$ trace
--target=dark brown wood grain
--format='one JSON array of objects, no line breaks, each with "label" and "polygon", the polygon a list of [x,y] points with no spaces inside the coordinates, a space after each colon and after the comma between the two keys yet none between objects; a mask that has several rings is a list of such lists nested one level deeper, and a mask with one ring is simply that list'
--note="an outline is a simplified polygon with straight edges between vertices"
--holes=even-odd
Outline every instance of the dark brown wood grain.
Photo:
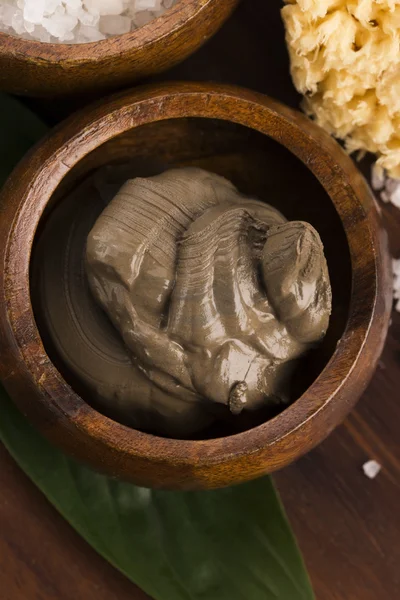
[{"label": "dark brown wood grain", "polygon": [[96,91],[96,93],[118,88],[144,77],[164,70],[180,62],[198,48],[211,36],[215,33],[237,4],[238,0],[178,0],[175,6],[159,18],[133,32],[93,43],[72,45],[64,44],[50,44],[26,40],[8,35],[0,32],[0,89],[16,93],[33,96],[52,96]]},{"label": "dark brown wood grain", "polygon": [[105,561],[98,556],[47,503],[40,492],[26,478],[11,459],[4,448],[0,447],[0,589],[0,600],[146,600],[147,596],[127,580]]},{"label": "dark brown wood grain", "polygon": [[[400,558],[400,513],[399,509],[400,485],[399,396],[400,372],[400,313],[395,313],[387,342],[376,373],[363,399],[342,426],[323,444],[309,455],[276,476],[276,481],[303,551],[310,571],[318,600],[378,600],[400,597],[400,575],[398,567]],[[376,459],[382,466],[382,471],[375,480],[368,480],[362,470],[362,465],[369,459]]]},{"label": "dark brown wood grain", "polygon": [[[276,475],[275,479],[306,560],[318,600],[391,600],[400,597],[399,565],[400,561],[399,461],[400,455],[399,431],[400,413],[399,393],[400,379],[400,315],[396,313],[380,363],[372,381],[351,417],[335,430],[327,440],[306,456]],[[76,535],[3,451],[0,456],[0,598],[7,600],[49,600],[59,599],[142,600],[143,595],[127,580],[115,572]],[[181,65],[161,77],[173,79],[210,79],[253,87],[297,108],[298,98],[291,84],[279,13],[280,3],[263,0],[244,0],[233,17],[206,46]],[[389,232],[391,249],[395,256],[400,256],[400,210],[384,205],[383,210],[384,222]],[[35,103],[34,107],[50,122],[55,122],[71,110],[71,103]],[[376,480],[370,481],[362,474],[362,463],[371,457],[381,461],[383,470]]]}]

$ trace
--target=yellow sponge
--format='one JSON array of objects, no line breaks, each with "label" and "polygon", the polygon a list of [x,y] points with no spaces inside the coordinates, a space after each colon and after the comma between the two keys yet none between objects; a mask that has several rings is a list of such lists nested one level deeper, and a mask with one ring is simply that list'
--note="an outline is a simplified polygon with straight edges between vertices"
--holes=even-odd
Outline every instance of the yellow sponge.
[{"label": "yellow sponge", "polygon": [[299,92],[304,95],[304,109],[316,122],[330,133],[343,140],[348,151],[369,151],[378,154],[378,165],[386,169],[391,177],[400,177],[400,0],[285,0],[286,5],[282,10],[291,62],[291,70],[294,83]]}]

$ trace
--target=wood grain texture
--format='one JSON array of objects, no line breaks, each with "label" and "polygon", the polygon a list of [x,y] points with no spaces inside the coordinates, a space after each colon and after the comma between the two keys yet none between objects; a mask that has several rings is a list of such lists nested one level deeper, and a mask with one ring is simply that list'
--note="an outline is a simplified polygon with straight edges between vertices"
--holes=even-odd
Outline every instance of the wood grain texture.
[{"label": "wood grain texture", "polygon": [[93,43],[72,45],[63,44],[57,45],[30,41],[0,33],[0,89],[20,94],[35,96],[47,96],[62,95],[96,91],[97,93],[118,88],[149,75],[163,71],[181,61],[202,45],[207,39],[215,33],[237,4],[238,0],[178,0],[176,5],[159,18],[137,30],[130,33]]},{"label": "wood grain texture", "polygon": [[0,452],[1,467],[0,472],[0,600],[146,600],[147,596],[132,584],[103,559],[98,556],[88,545],[57,513],[44,499],[41,493],[28,481],[9,456],[2,446]]},{"label": "wood grain texture", "polygon": [[[395,313],[383,356],[371,383],[349,420],[335,430],[328,439],[305,457],[276,475],[275,479],[296,532],[319,600],[386,600],[400,597],[400,543],[399,478],[398,469],[399,455],[400,315]],[[7,590],[4,600],[54,600],[54,585],[61,600],[79,599],[142,600],[143,596],[132,584],[113,571],[69,527],[3,451],[0,456],[0,590]],[[262,0],[244,0],[235,15],[205,47],[167,75],[171,79],[210,79],[245,85],[276,97],[296,108],[299,99],[290,82],[286,52],[283,45],[283,31],[279,16],[279,3]],[[384,205],[383,216],[390,235],[390,243],[393,254],[400,257],[400,210]],[[70,103],[37,103],[33,105],[52,123],[70,111]],[[369,458],[380,460],[384,469],[375,481],[370,481],[362,474],[361,465]],[[42,567],[32,569],[32,562]],[[348,422],[352,428],[352,435],[348,430]]]},{"label": "wood grain texture", "polygon": [[[315,589],[317,600],[377,600],[400,597],[400,576],[398,568],[400,557],[400,513],[399,508],[400,486],[399,400],[400,368],[400,314],[395,314],[388,340],[377,371],[363,399],[344,424],[322,445],[302,460],[277,475],[276,482],[303,550]],[[361,466],[369,459],[376,459],[382,466],[382,471],[375,480],[366,479]]]}]

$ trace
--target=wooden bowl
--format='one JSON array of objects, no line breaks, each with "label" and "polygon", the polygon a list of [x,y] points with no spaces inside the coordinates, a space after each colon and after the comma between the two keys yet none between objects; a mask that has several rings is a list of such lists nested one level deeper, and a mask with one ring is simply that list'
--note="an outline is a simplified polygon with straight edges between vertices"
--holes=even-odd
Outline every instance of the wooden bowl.
[{"label": "wooden bowl", "polygon": [[216,32],[231,13],[239,0],[178,0],[177,4],[161,16],[148,24],[130,33],[97,42],[84,44],[51,44],[26,40],[0,32],[0,90],[31,96],[53,96],[116,89],[142,78],[165,70],[180,62],[196,50]]},{"label": "wooden bowl", "polygon": [[[172,84],[133,90],[88,109],[64,123],[28,155],[12,174],[1,195],[0,252],[2,268],[0,273],[1,377],[11,397],[43,434],[70,454],[104,472],[147,486],[172,489],[214,488],[243,482],[285,466],[321,442],[354,406],[372,376],[386,337],[392,300],[389,255],[375,200],[359,171],[337,143],[304,116],[260,94],[232,87],[194,84]],[[91,173],[103,165],[122,164],[140,158],[135,175],[169,166],[196,165],[229,177],[244,193],[255,195],[279,207],[288,218],[307,220],[317,228],[324,243],[333,289],[333,314],[326,338],[317,351],[309,355],[295,382],[297,400],[281,414],[257,426],[230,436],[217,431],[214,438],[188,441],[161,438],[128,428],[99,413],[74,390],[71,377],[45,349],[35,318],[30,283],[30,269],[35,237],[50,211]]]}]

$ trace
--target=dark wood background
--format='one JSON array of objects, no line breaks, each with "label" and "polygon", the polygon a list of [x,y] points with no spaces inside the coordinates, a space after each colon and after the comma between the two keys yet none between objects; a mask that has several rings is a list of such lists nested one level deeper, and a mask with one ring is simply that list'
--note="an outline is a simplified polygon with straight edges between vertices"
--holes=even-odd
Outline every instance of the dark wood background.
[{"label": "dark wood background", "polygon": [[[304,554],[318,600],[394,600],[400,597],[400,350],[400,313],[395,313],[385,350],[372,383],[353,414],[318,449],[274,477]],[[141,600],[147,597],[96,554],[57,513],[14,463],[4,449],[0,447],[0,600]],[[213,80],[239,84],[264,92],[294,106],[300,102],[291,84],[279,10],[280,0],[243,0],[238,10],[217,36],[203,49],[180,66],[157,79]],[[393,254],[400,257],[400,210],[384,206],[384,217],[390,236]],[[31,102],[51,124],[72,110],[72,104],[40,102]],[[384,466],[376,480],[366,478],[362,470],[363,463],[373,457]]]}]

